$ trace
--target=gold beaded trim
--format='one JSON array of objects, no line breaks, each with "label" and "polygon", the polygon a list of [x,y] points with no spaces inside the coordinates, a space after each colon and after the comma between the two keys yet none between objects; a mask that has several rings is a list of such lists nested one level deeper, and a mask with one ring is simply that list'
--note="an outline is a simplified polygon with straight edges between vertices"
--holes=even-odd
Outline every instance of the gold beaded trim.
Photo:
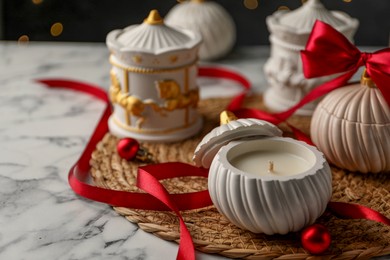
[{"label": "gold beaded trim", "polygon": [[150,68],[130,67],[124,66],[114,61],[113,55],[110,55],[109,62],[114,66],[127,71],[128,72],[132,72],[146,74],[150,74],[167,72],[171,72],[183,70],[183,69],[188,68],[194,65],[198,62],[198,59],[196,59],[191,63],[183,66],[172,68],[166,68],[162,69]]}]

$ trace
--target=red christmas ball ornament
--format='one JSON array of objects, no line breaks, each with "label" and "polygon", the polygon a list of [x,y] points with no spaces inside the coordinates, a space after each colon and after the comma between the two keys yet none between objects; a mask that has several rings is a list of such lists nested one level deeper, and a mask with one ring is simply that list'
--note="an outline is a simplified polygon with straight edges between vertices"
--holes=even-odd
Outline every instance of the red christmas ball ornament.
[{"label": "red christmas ball ornament", "polygon": [[132,138],[124,138],[120,140],[117,145],[117,151],[120,157],[127,160],[131,160],[135,159],[140,148],[138,141]]},{"label": "red christmas ball ornament", "polygon": [[301,238],[301,242],[304,249],[308,251],[312,254],[320,254],[326,251],[329,247],[331,243],[331,237],[330,233],[327,228],[323,225],[319,224],[314,224],[310,226],[309,226],[302,231]]}]

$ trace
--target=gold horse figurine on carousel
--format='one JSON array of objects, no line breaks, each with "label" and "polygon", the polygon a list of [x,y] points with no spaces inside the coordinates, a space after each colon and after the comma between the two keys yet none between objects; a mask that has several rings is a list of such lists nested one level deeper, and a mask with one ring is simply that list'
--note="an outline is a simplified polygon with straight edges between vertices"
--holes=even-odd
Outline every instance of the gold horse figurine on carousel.
[{"label": "gold horse figurine on carousel", "polygon": [[187,93],[182,93],[179,84],[174,80],[163,80],[161,81],[156,81],[156,87],[160,98],[164,99],[164,103],[163,108],[168,111],[172,111],[178,109],[183,109],[188,107],[192,107],[196,108],[199,100],[199,93],[198,89],[188,91]]},{"label": "gold horse figurine on carousel", "polygon": [[141,128],[146,119],[144,115],[143,115],[146,108],[148,106],[152,107],[153,110],[162,114],[163,115],[162,109],[152,100],[145,100],[143,101],[139,98],[129,93],[121,93],[121,87],[120,83],[115,74],[112,70],[110,74],[111,78],[111,84],[109,92],[110,96],[111,103],[117,103],[126,110],[129,114],[138,118],[136,124],[137,128]]},{"label": "gold horse figurine on carousel", "polygon": [[111,84],[109,92],[111,102],[118,104],[126,110],[129,114],[138,118],[136,122],[137,128],[141,128],[146,119],[144,114],[146,107],[150,107],[162,116],[166,116],[165,111],[173,111],[177,109],[183,109],[189,107],[196,107],[199,99],[199,94],[198,90],[191,90],[186,93],[182,93],[179,84],[174,80],[168,80],[156,81],[155,84],[159,97],[164,100],[162,105],[157,104],[154,100],[150,99],[143,100],[129,93],[122,93],[120,83],[114,71],[111,71],[110,75],[111,77]]}]

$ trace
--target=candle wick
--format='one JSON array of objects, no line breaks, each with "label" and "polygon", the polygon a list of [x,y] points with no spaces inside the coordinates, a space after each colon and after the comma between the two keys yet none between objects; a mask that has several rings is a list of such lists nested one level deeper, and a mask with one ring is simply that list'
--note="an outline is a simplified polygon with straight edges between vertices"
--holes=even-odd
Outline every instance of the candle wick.
[{"label": "candle wick", "polygon": [[274,171],[274,162],[270,160],[269,162],[268,160],[269,165],[268,163],[268,171],[269,173],[273,173]]}]

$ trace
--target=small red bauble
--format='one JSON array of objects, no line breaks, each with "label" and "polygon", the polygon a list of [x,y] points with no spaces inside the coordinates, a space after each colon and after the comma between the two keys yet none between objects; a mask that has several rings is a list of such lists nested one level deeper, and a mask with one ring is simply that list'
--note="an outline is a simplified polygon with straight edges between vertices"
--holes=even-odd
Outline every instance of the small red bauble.
[{"label": "small red bauble", "polygon": [[138,141],[132,138],[124,138],[120,140],[117,145],[117,151],[120,157],[127,160],[131,160],[135,159],[140,148]]},{"label": "small red bauble", "polygon": [[328,230],[324,225],[318,224],[314,224],[302,230],[301,238],[301,242],[304,249],[308,251],[312,254],[320,254],[326,251],[329,247],[331,243],[331,236]]}]

